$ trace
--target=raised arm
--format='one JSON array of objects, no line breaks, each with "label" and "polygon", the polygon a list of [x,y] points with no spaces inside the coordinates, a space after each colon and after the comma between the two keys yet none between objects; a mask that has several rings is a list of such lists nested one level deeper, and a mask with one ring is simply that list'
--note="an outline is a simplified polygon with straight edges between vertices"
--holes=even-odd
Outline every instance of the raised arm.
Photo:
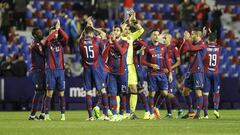
[{"label": "raised arm", "polygon": [[186,43],[189,47],[190,51],[197,51],[201,50],[206,47],[206,44],[202,42],[200,45],[193,45],[191,41],[189,40],[187,40]]},{"label": "raised arm", "polygon": [[121,43],[124,45],[121,46],[118,41],[114,40],[113,43],[121,55],[123,55],[127,52],[128,48],[128,43],[124,41]]},{"label": "raised arm", "polygon": [[144,54],[141,58],[141,64],[142,64],[148,67],[153,67],[150,65],[152,64],[148,62],[147,59],[148,52],[148,48],[147,47],[144,51]]},{"label": "raised arm", "polygon": [[64,32],[61,28],[57,31],[63,36],[63,40],[66,42],[67,42],[69,38],[66,32]]}]

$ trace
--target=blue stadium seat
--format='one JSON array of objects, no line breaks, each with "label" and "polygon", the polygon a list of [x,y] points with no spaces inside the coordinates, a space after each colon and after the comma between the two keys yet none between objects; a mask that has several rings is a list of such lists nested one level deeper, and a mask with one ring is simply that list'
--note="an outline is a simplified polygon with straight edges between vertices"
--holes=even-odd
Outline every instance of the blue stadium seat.
[{"label": "blue stadium seat", "polygon": [[221,36],[220,34],[221,39],[225,39],[225,32],[223,31],[221,31]]},{"label": "blue stadium seat", "polygon": [[24,55],[23,55],[25,60],[28,61],[30,60],[30,56],[29,53],[24,53]]},{"label": "blue stadium seat", "polygon": [[29,19],[33,18],[33,15],[31,11],[29,10],[27,10],[26,14],[26,18]]},{"label": "blue stadium seat", "polygon": [[159,3],[154,3],[153,8],[152,6],[152,11],[157,12],[161,11],[161,8]]},{"label": "blue stadium seat", "polygon": [[62,6],[60,2],[58,1],[54,1],[53,5],[53,9],[56,10],[61,10]]},{"label": "blue stadium seat", "polygon": [[51,11],[47,10],[46,10],[44,14],[44,17],[48,19],[52,19],[53,17],[53,15]]},{"label": "blue stadium seat", "polygon": [[45,24],[43,20],[41,19],[37,19],[36,24],[38,27],[43,28],[45,27]]},{"label": "blue stadium seat", "polygon": [[134,7],[134,11],[137,12],[141,12],[142,10],[141,4],[139,3],[135,3]]},{"label": "blue stadium seat", "polygon": [[10,53],[18,53],[18,49],[17,45],[13,44],[15,45],[12,45],[10,49]]},{"label": "blue stadium seat", "polygon": [[145,14],[144,19],[149,20],[151,20],[153,17],[151,12],[145,12]]},{"label": "blue stadium seat", "polygon": [[40,1],[33,1],[32,7],[38,10],[41,10],[41,6],[42,8]]},{"label": "blue stadium seat", "polygon": [[4,56],[9,55],[9,52],[8,45],[2,45],[1,49],[1,53],[5,54],[4,55]]},{"label": "blue stadium seat", "polygon": [[65,12],[69,19],[73,19],[73,15],[72,11],[69,10]]},{"label": "blue stadium seat", "polygon": [[6,36],[2,35],[0,35],[0,43],[3,44],[7,44],[7,41]]},{"label": "blue stadium seat", "polygon": [[164,4],[162,10],[164,14],[170,13],[171,12],[171,8],[170,8],[169,4]]},{"label": "blue stadium seat", "polygon": [[174,29],[174,23],[171,21],[167,21],[166,24],[166,28],[171,31],[175,30]]},{"label": "blue stadium seat", "polygon": [[233,13],[236,14],[240,14],[240,6],[236,5],[232,10]]},{"label": "blue stadium seat", "polygon": [[65,32],[69,35],[70,35],[70,30],[69,26],[67,22],[63,23],[60,23],[65,25],[63,27]]},{"label": "blue stadium seat", "polygon": [[115,25],[115,21],[113,20],[108,20],[107,23],[107,27],[111,29],[113,29],[111,28]]},{"label": "blue stadium seat", "polygon": [[27,65],[27,69],[31,69],[31,62],[27,61],[28,62],[25,61]]},{"label": "blue stadium seat", "polygon": [[29,50],[28,46],[22,46],[21,50],[20,48],[21,53],[25,54],[23,55],[28,55],[29,54]]},{"label": "blue stadium seat", "polygon": [[235,39],[230,39],[228,43],[229,46],[232,47],[236,47],[237,45],[237,43]]},{"label": "blue stadium seat", "polygon": [[232,47],[230,52],[232,56],[237,56],[238,53],[235,47]]},{"label": "blue stadium seat", "polygon": [[26,37],[24,36],[20,36],[18,40],[19,44],[23,43],[27,43]]}]

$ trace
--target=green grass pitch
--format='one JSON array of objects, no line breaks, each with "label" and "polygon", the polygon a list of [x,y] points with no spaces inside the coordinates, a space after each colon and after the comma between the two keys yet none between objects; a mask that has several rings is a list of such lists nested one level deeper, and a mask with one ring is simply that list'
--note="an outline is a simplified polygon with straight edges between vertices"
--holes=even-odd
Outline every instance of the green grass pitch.
[{"label": "green grass pitch", "polygon": [[[124,120],[120,122],[96,121],[91,122],[85,120],[87,117],[87,111],[66,111],[66,121],[60,121],[60,117],[59,112],[55,111],[50,111],[52,121],[31,121],[27,120],[28,118],[29,112],[0,112],[0,135],[70,135],[74,134],[79,135],[136,135],[134,134],[143,135],[207,135],[240,135],[240,110],[220,110],[221,118],[217,119],[213,116],[213,112],[211,109],[209,112],[210,119],[206,120],[182,119],[164,119],[152,121],[140,119],[141,120]],[[142,117],[144,112],[142,111],[137,111],[137,115]],[[167,112],[164,110],[160,111],[162,115]]]}]

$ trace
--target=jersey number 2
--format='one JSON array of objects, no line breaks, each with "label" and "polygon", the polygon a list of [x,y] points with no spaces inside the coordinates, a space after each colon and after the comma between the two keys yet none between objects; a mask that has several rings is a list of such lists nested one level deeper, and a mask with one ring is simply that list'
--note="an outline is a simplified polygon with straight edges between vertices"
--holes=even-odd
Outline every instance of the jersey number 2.
[{"label": "jersey number 2", "polygon": [[217,55],[215,54],[209,54],[209,66],[211,67],[215,67],[217,63]]},{"label": "jersey number 2", "polygon": [[94,58],[94,53],[93,46],[84,46],[84,47],[86,51],[87,58]]}]

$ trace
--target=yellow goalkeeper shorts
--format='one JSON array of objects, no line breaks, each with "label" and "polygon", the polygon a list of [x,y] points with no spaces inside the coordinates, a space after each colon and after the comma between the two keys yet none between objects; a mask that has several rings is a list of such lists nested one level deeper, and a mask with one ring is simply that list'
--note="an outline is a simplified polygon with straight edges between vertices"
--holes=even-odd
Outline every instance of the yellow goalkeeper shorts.
[{"label": "yellow goalkeeper shorts", "polygon": [[128,85],[137,85],[138,81],[137,80],[137,76],[136,69],[134,64],[128,64]]}]

